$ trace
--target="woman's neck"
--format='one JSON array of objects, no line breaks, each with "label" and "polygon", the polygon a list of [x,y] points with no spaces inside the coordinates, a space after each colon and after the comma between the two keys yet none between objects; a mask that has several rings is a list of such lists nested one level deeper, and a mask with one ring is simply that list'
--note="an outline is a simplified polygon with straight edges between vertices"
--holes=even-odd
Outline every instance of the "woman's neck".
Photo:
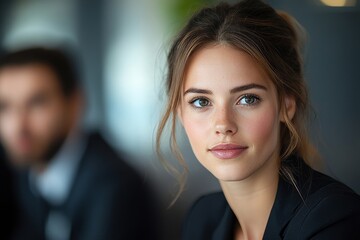
[{"label": "woman's neck", "polygon": [[279,170],[278,164],[274,161],[269,163],[269,166],[263,166],[267,169],[263,169],[246,179],[239,181],[220,181],[221,186],[227,200],[238,221],[235,235],[240,237],[235,239],[262,239],[273,204],[275,200],[279,178],[278,170]]}]

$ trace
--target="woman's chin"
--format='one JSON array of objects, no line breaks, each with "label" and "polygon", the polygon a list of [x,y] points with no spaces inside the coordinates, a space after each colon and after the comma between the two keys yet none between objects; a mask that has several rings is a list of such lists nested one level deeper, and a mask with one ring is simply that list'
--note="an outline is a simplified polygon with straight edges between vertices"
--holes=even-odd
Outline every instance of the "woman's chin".
[{"label": "woman's chin", "polygon": [[211,172],[214,176],[216,178],[220,181],[228,182],[241,181],[249,177],[249,175],[251,175],[252,174],[248,172],[250,171],[245,171],[242,169],[233,169],[235,168],[229,169],[225,168],[222,168],[211,171]]}]

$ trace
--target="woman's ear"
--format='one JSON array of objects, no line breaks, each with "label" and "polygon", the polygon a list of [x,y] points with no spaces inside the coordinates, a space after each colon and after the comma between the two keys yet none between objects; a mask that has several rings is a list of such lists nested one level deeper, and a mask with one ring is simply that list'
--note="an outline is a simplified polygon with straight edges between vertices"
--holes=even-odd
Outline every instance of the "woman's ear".
[{"label": "woman's ear", "polygon": [[292,120],[295,114],[296,110],[296,102],[294,97],[292,96],[287,96],[284,98],[284,102],[282,106],[280,120],[283,122],[285,122],[286,117],[290,120]]}]

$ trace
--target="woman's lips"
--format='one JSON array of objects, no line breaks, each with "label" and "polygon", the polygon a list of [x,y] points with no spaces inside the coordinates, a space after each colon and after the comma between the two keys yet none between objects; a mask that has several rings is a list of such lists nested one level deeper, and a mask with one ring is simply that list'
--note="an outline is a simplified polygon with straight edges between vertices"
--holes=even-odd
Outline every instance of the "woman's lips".
[{"label": "woman's lips", "polygon": [[243,146],[234,144],[219,144],[208,150],[214,155],[214,156],[220,159],[232,159],[237,157],[248,148],[247,146]]}]

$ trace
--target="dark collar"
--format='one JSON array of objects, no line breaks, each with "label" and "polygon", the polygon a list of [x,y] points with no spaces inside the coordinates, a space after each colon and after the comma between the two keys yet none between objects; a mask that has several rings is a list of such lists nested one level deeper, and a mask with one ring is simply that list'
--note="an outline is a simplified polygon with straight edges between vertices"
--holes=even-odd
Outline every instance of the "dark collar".
[{"label": "dark collar", "polygon": [[233,238],[234,226],[237,220],[229,205],[227,203],[224,214],[219,224],[216,228],[212,237],[212,240],[232,240]]},{"label": "dark collar", "polygon": [[293,175],[297,188],[293,184],[290,180],[282,175],[280,175],[278,188],[274,204],[272,209],[270,215],[265,231],[263,240],[269,239],[270,240],[283,239],[284,233],[286,229],[287,225],[294,216],[298,208],[302,206],[309,192],[313,171],[301,158],[291,157],[283,162],[283,167],[289,169]]},{"label": "dark collar", "polygon": [[[292,219],[298,208],[302,205],[303,201],[299,193],[289,180],[281,174],[279,180],[279,182],[274,204],[272,208],[263,238],[265,240],[273,240],[282,239],[288,223]],[[290,169],[294,176],[298,188],[301,193],[303,198],[306,198],[309,187],[311,172],[312,174],[312,169],[306,165],[302,159],[293,157],[283,162],[283,167]],[[215,230],[213,236],[213,240],[220,240],[233,239],[234,226],[237,220],[229,205],[227,205],[223,216]]]}]

